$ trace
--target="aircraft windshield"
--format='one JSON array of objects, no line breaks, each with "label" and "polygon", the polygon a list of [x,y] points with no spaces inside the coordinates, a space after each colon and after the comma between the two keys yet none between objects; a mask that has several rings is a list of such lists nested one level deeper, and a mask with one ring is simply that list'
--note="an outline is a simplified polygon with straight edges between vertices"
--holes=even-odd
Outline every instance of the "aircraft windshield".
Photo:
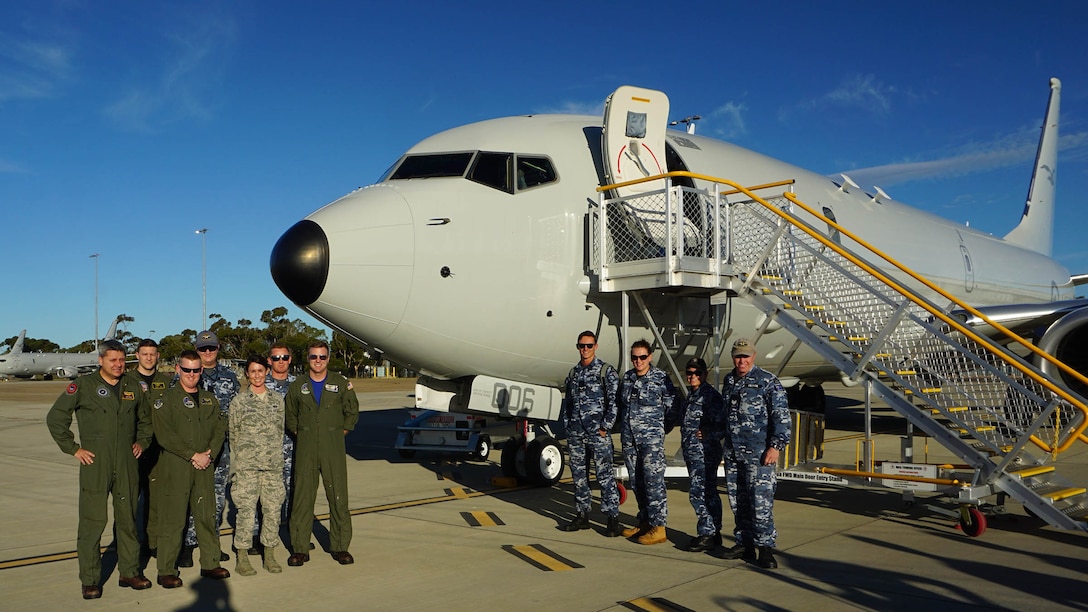
[{"label": "aircraft windshield", "polygon": [[469,152],[413,155],[405,157],[386,180],[399,180],[444,177],[463,177],[474,182],[511,194],[538,186],[554,182],[558,178],[551,161],[547,157],[509,153],[480,151]]}]

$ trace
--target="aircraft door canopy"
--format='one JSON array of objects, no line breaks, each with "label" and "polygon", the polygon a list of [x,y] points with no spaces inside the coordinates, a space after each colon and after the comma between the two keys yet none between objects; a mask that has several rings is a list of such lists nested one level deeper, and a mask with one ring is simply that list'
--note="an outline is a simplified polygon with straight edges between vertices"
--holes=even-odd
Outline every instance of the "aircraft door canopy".
[{"label": "aircraft door canopy", "polygon": [[[668,97],[663,92],[630,86],[621,86],[606,99],[602,140],[606,179],[609,185],[666,173],[666,159],[665,136],[668,122],[669,104]],[[642,183],[617,189],[620,197],[664,188],[665,183],[661,180]]]}]

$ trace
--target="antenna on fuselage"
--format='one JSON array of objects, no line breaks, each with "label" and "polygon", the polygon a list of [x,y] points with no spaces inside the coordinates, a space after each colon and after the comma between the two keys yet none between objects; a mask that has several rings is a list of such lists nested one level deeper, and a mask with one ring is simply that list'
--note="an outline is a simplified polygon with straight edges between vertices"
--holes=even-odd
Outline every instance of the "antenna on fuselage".
[{"label": "antenna on fuselage", "polygon": [[701,119],[701,116],[696,115],[690,116],[677,121],[673,121],[668,124],[674,126],[681,124],[687,124],[686,131],[689,134],[695,134],[695,122]]}]

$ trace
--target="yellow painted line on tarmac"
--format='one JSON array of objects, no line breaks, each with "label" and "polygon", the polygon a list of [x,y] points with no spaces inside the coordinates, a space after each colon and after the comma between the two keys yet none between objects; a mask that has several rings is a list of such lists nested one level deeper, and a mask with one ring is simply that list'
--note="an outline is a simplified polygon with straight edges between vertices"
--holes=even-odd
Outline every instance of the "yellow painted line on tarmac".
[{"label": "yellow painted line on tarmac", "polygon": [[665,599],[657,597],[649,598],[645,597],[621,603],[621,605],[626,608],[632,610],[650,612],[695,612],[690,609]]},{"label": "yellow painted line on tarmac", "polygon": [[566,571],[585,567],[563,557],[543,546],[538,544],[530,545],[505,545],[501,548],[543,571]]},{"label": "yellow painted line on tarmac", "polygon": [[[350,510],[350,516],[356,516],[439,503],[485,496],[492,496],[533,488],[530,484],[511,488],[498,488],[485,491],[477,491],[465,488],[457,488],[456,493],[451,489],[447,489],[445,495],[414,500],[410,500]],[[0,571],[20,567],[24,567],[54,562],[76,559],[78,554],[72,550],[68,551],[8,560],[0,561]],[[229,526],[220,530],[220,536],[234,534],[234,529]],[[315,515],[315,519],[321,521],[329,521],[330,513],[319,514]],[[573,480],[564,477],[559,483],[569,484]],[[108,547],[102,547],[101,552],[105,552]]]},{"label": "yellow painted line on tarmac", "polygon": [[460,515],[470,526],[478,527],[479,526],[500,526],[505,524],[494,512],[474,511],[472,512],[461,512]]}]

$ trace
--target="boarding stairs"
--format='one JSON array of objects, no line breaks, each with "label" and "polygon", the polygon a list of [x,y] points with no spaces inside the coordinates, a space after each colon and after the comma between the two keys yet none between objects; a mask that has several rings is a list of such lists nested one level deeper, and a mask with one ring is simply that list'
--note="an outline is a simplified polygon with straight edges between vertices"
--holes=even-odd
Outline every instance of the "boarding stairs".
[{"label": "boarding stairs", "polygon": [[[958,502],[976,505],[988,495],[1011,496],[1052,526],[1088,531],[1088,492],[1059,475],[1053,464],[1059,454],[1085,438],[1088,413],[1085,401],[1007,347],[1050,361],[1070,376],[1083,377],[921,277],[880,253],[833,221],[801,202],[790,190],[790,181],[751,189],[727,180],[675,171],[646,180],[667,178],[664,189],[615,197],[617,186],[602,187],[600,201],[590,208],[591,260],[601,292],[661,291],[703,295],[714,301],[746,299],[765,314],[762,332],[772,325],[784,326],[798,339],[789,356],[803,343],[839,369],[848,380],[868,384],[873,393],[925,434],[942,444],[972,468],[973,476],[958,487]],[[999,342],[978,334],[948,313],[954,310],[971,312],[1007,335]],[[672,184],[672,177],[691,177],[709,188],[697,189]],[[774,197],[759,197],[772,189]]]}]

